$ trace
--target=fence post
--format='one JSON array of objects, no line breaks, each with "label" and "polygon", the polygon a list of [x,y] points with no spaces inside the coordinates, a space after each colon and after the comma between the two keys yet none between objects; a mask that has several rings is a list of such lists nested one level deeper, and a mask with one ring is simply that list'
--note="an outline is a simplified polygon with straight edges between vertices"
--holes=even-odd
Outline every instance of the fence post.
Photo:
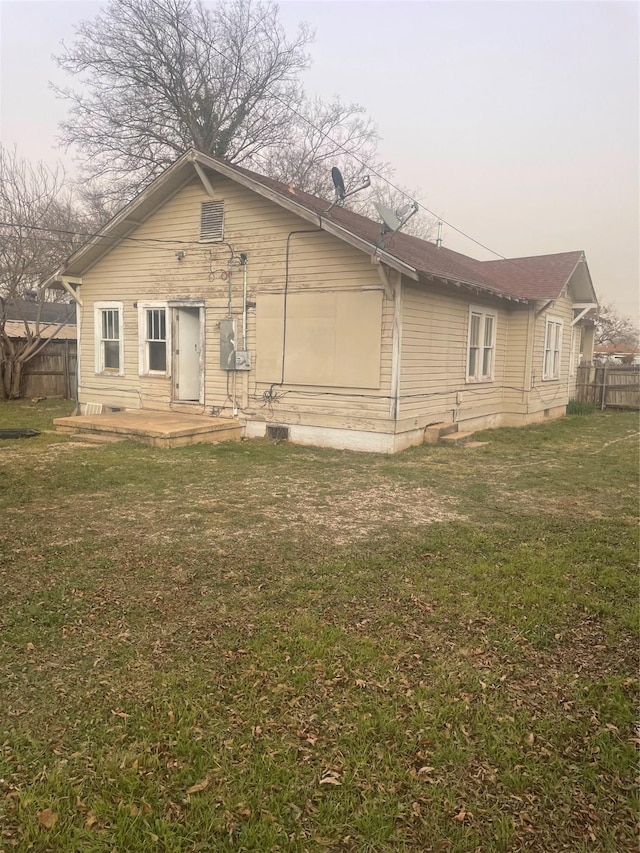
[{"label": "fence post", "polygon": [[601,395],[601,410],[604,410],[606,405],[606,400],[607,378],[607,364],[605,364],[603,368],[602,388]]},{"label": "fence post", "polygon": [[69,365],[69,342],[67,338],[63,351],[63,364],[64,386],[65,399],[70,399],[70,388]]}]

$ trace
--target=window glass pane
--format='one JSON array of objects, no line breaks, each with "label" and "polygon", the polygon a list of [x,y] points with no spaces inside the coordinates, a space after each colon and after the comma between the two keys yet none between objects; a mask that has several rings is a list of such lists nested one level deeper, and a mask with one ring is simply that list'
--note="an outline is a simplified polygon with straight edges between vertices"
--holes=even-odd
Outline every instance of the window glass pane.
[{"label": "window glass pane", "polygon": [[474,347],[479,344],[479,338],[480,316],[476,314],[471,314],[470,333],[470,346]]},{"label": "window glass pane", "polygon": [[476,371],[478,351],[478,347],[471,347],[469,351],[469,362],[468,373],[469,377],[476,377]]},{"label": "window glass pane", "polygon": [[549,349],[545,349],[544,360],[544,365],[543,376],[548,378],[550,375],[550,370],[551,352]]},{"label": "window glass pane", "polygon": [[165,342],[160,342],[150,341],[148,344],[149,370],[166,372],[166,346]]},{"label": "window glass pane", "polygon": [[164,309],[151,309],[147,311],[147,340],[152,341],[166,340],[166,328],[165,313]]},{"label": "window glass pane", "polygon": [[115,309],[102,310],[102,336],[103,340],[119,340],[119,312]]},{"label": "window glass pane", "polygon": [[493,352],[492,348],[485,347],[483,354],[483,368],[482,372],[484,377],[490,377],[492,372],[492,356]]},{"label": "window glass pane", "polygon": [[484,339],[484,343],[485,347],[491,347],[493,343],[493,317],[489,316],[485,316]]},{"label": "window glass pane", "polygon": [[104,369],[119,369],[119,341],[106,341],[103,343],[104,351]]}]

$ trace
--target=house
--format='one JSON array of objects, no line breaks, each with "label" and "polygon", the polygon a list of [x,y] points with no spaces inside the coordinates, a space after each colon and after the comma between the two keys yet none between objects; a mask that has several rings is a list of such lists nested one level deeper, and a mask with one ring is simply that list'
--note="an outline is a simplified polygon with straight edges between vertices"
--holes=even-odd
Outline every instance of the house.
[{"label": "house", "polygon": [[69,301],[40,301],[35,294],[31,293],[24,298],[13,297],[0,299],[0,321],[7,336],[16,339],[26,338],[37,334],[42,339],[76,340],[76,315],[74,303]]},{"label": "house", "polygon": [[71,301],[59,302],[41,301],[33,291],[22,298],[14,297],[0,298],[0,361],[17,357],[22,363],[18,392],[24,397],[72,397],[74,390],[77,337],[75,304]]},{"label": "house", "polygon": [[631,344],[621,343],[616,344],[610,343],[595,346],[593,356],[596,363],[607,364],[617,364],[640,365],[640,347]]},{"label": "house", "polygon": [[[238,419],[246,436],[287,435],[293,442],[390,453],[422,442],[426,426],[444,422],[474,428],[524,424],[562,415],[574,392],[582,321],[597,301],[583,252],[482,262],[402,233],[382,235],[380,224],[329,202],[217,158],[189,150],[54,273],[47,284],[65,288],[77,301],[80,353],[78,397],[82,410],[139,409],[193,413]],[[582,345],[587,360],[593,332],[587,328]]]}]

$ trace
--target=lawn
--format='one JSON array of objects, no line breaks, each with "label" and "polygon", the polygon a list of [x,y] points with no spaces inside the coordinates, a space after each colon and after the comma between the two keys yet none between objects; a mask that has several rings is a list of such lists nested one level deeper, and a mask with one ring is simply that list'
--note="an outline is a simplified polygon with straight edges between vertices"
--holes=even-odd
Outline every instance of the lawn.
[{"label": "lawn", "polygon": [[[254,441],[162,451],[134,444],[87,446],[46,431],[36,438],[0,442],[0,851],[483,851],[636,851],[638,803],[634,796],[637,697],[638,418],[635,414],[605,412],[532,427],[485,432],[482,448],[418,447],[391,458]],[[72,407],[61,402],[0,403],[0,426],[51,428],[51,419]]]}]

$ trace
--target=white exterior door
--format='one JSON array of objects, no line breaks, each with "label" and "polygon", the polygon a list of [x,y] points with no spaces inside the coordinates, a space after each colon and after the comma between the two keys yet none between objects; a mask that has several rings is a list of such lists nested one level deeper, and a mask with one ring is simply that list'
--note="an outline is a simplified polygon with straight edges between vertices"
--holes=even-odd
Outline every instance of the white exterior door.
[{"label": "white exterior door", "polygon": [[174,315],[174,399],[183,402],[200,401],[201,397],[203,364],[202,353],[201,326],[201,307],[175,307]]}]

